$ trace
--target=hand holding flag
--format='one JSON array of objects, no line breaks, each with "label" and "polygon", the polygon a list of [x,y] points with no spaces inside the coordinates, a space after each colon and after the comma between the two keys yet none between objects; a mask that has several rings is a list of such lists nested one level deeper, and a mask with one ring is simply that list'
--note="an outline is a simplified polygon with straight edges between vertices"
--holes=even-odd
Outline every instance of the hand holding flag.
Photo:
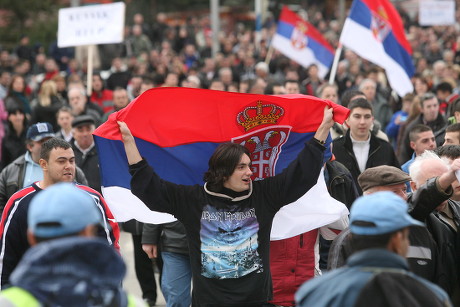
[{"label": "hand holding flag", "polygon": [[[208,159],[219,143],[231,141],[244,145],[252,152],[253,172],[255,178],[261,179],[279,173],[297,156],[306,141],[316,135],[319,141],[325,140],[333,120],[343,123],[350,110],[331,102],[304,95],[271,96],[223,92],[199,89],[181,88],[157,88],[145,92],[124,109],[111,115],[106,123],[99,127],[94,134],[99,153],[102,177],[103,193],[113,213],[119,222],[134,218],[140,221],[150,223],[163,223],[175,220],[170,215],[151,211],[136,197],[130,193],[130,175],[128,171],[128,162],[122,141],[123,138],[139,148],[138,156],[130,161],[135,162],[143,156],[162,179],[179,184],[203,184],[202,176],[207,169]],[[316,192],[323,195],[310,196],[307,203],[301,199],[296,202],[295,216],[303,220],[293,223],[280,220],[282,227],[273,227],[272,236],[277,239],[298,234],[330,223],[340,218],[348,213],[344,205],[335,201],[329,196],[323,179],[319,179]],[[321,206],[317,206],[318,198],[322,199]],[[280,215],[284,209],[288,210],[289,205],[282,208]],[[277,229],[283,231],[281,235],[276,233]],[[285,217],[292,217],[292,212]],[[131,138],[127,125],[132,133]]]},{"label": "hand holding flag", "polygon": [[133,136],[131,132],[125,122],[117,121],[120,131],[125,149],[126,154],[127,156],[128,162],[130,165],[135,164],[141,161],[143,159],[142,158],[137,147]]}]

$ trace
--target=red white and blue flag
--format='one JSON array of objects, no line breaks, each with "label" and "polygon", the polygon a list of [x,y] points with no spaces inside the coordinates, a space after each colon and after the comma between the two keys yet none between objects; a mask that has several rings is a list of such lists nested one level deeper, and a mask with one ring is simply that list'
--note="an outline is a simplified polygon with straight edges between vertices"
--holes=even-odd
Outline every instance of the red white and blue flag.
[{"label": "red white and blue flag", "polygon": [[385,69],[391,87],[401,96],[413,91],[413,86],[410,79],[413,75],[415,70],[411,58],[412,50],[409,43],[406,38],[402,21],[398,13],[389,0],[354,0],[348,17],[345,22],[343,30],[340,39],[342,44],[355,52],[360,56],[380,66]]},{"label": "red white and blue flag", "polygon": [[[220,143],[230,141],[242,144],[251,150],[254,176],[253,180],[262,179],[279,173],[294,159],[303,147],[305,142],[313,136],[323,117],[323,111],[326,104],[334,109],[334,119],[342,123],[348,115],[349,110],[341,106],[311,96],[297,95],[273,96],[235,93],[189,88],[157,88],[145,92],[129,104],[126,108],[111,115],[108,120],[95,131],[94,135],[99,154],[103,194],[117,221],[121,222],[133,219],[143,222],[158,224],[173,221],[173,217],[168,214],[151,211],[136,197],[130,191],[130,175],[128,171],[128,164],[117,122],[122,121],[126,122],[136,140],[139,151],[162,179],[183,185],[203,184],[203,175],[208,168],[208,159]],[[324,180],[321,176],[316,186],[297,202],[283,207],[278,213],[273,224],[272,238],[280,239],[299,234],[331,223],[349,214],[346,207],[329,196]]]},{"label": "red white and blue flag", "polygon": [[284,6],[280,14],[277,31],[272,40],[272,46],[291,59],[306,67],[314,64],[318,65],[320,77],[324,78],[331,66],[334,58],[334,50],[326,40],[316,28],[308,22],[304,20],[295,13]]}]

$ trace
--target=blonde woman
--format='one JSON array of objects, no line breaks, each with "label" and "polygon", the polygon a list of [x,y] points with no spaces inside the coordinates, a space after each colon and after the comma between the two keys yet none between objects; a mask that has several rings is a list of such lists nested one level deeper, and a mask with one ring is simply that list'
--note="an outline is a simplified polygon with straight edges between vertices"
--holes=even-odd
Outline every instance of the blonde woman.
[{"label": "blonde woman", "polygon": [[54,131],[57,131],[59,128],[56,118],[56,113],[63,105],[57,96],[57,86],[55,82],[51,80],[47,80],[42,83],[38,96],[32,110],[31,124],[39,122],[49,122],[53,127]]}]

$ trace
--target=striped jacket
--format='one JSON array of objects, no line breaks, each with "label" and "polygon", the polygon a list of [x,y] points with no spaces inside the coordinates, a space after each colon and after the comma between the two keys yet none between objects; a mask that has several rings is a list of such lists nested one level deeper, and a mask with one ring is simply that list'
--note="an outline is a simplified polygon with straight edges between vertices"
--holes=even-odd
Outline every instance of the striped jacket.
[{"label": "striped jacket", "polygon": [[[38,186],[37,182],[16,192],[8,201],[3,211],[0,223],[0,283],[1,289],[8,284],[9,277],[21,259],[24,253],[28,250],[30,246],[27,239],[27,227],[28,229],[27,219],[28,209],[31,201],[42,189]],[[91,188],[83,185],[76,184],[77,187],[89,193],[92,197],[102,216],[103,226],[98,231],[98,236],[106,238],[110,245],[113,245],[116,250],[119,250],[119,237],[120,233],[118,225],[115,221],[113,216],[104,199],[98,192]]]}]

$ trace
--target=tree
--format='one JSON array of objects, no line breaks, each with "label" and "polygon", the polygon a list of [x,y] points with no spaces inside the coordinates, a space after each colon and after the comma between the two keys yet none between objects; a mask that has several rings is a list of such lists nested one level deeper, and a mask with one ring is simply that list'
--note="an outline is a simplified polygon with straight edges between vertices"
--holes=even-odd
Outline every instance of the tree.
[{"label": "tree", "polygon": [[0,3],[0,9],[6,11],[6,26],[0,28],[0,36],[2,40],[3,47],[10,49],[17,44],[20,35],[27,34],[30,38],[32,42],[40,42],[43,44],[47,44],[56,37],[57,25],[57,13],[62,1],[56,0],[2,0]]}]

